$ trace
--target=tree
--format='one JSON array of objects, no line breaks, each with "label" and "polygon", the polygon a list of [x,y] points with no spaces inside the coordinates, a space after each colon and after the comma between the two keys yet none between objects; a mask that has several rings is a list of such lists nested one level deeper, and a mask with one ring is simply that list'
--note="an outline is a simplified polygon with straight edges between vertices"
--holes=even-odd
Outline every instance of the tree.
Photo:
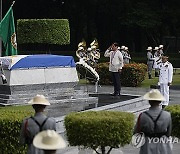
[{"label": "tree", "polygon": [[[179,9],[180,1],[178,0],[155,0],[151,1],[147,0],[85,0],[87,1],[79,0],[74,1],[70,0],[35,0],[37,1],[26,0],[26,2],[22,0],[18,0],[14,8],[14,17],[18,19],[24,18],[25,19],[31,19],[36,18],[40,19],[45,18],[49,18],[53,19],[56,18],[60,19],[64,18],[69,20],[71,31],[71,44],[69,45],[71,50],[76,50],[78,44],[83,37],[87,41],[88,45],[94,38],[97,38],[100,46],[100,50],[105,50],[112,42],[116,41],[120,43],[120,45],[124,45],[129,46],[130,50],[138,52],[143,51],[150,45],[154,46],[158,45],[163,42],[163,36],[173,36],[177,38],[180,34],[180,13]],[[4,4],[3,11],[6,12],[6,10],[9,6],[9,0],[6,1],[8,2]]]}]

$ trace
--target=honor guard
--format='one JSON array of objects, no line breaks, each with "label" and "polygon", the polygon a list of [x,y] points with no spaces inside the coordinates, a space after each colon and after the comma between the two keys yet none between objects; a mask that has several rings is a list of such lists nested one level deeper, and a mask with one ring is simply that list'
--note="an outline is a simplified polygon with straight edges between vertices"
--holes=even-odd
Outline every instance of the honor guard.
[{"label": "honor guard", "polygon": [[125,47],[124,52],[123,58],[124,62],[124,64],[129,64],[131,59],[131,57],[129,53],[128,47]]},{"label": "honor guard", "polygon": [[162,50],[164,50],[164,46],[163,45],[159,45],[159,51],[161,55],[164,55],[164,51]]},{"label": "honor guard", "polygon": [[147,61],[148,71],[148,75],[149,79],[152,79],[152,70],[154,62],[154,60],[152,52],[152,47],[149,47],[145,50],[147,50]]},{"label": "honor guard", "polygon": [[154,63],[153,67],[155,70],[155,77],[159,77],[159,70],[157,64],[158,63],[160,62],[161,58],[162,55],[160,54],[159,47],[155,47],[154,50],[155,51],[154,56]]}]

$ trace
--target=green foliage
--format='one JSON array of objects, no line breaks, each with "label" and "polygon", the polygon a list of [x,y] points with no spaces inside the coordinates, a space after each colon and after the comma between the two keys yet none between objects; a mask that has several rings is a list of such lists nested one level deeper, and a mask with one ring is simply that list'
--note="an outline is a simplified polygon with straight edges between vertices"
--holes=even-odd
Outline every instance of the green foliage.
[{"label": "green foliage", "polygon": [[[140,85],[145,78],[146,75],[147,65],[146,65],[142,63],[134,63],[130,64],[125,64],[125,65],[122,70],[121,77],[121,85],[124,86],[135,87]],[[109,71],[109,63],[99,63],[96,69],[100,77],[100,84],[106,84],[104,85],[112,84],[111,77],[111,73]]]},{"label": "green foliage", "polygon": [[70,42],[70,32],[69,23],[67,19],[19,19],[17,22],[17,42],[20,44],[25,44],[29,43],[34,44],[34,43],[53,44],[63,45],[71,43]]},{"label": "green foliage", "polygon": [[134,116],[132,113],[113,111],[89,111],[91,112],[71,113],[65,117],[65,126],[67,133],[67,137],[70,144],[70,145],[75,146],[81,146],[88,147],[94,149],[95,149],[99,146],[104,149],[107,146],[111,146],[109,147],[115,148],[129,144],[131,139],[134,122]]},{"label": "green foliage", "polygon": [[103,85],[103,84],[106,85],[112,84],[111,77],[111,73],[109,71],[109,62],[105,62],[107,63],[99,63],[96,68],[96,70],[99,75],[100,79],[99,83]]},{"label": "green foliage", "polygon": [[140,85],[145,78],[146,75],[147,65],[146,65],[142,63],[136,64],[138,63],[133,63],[129,64],[125,64],[122,71],[121,76],[121,84],[124,86],[135,87],[140,86]]},{"label": "green foliage", "polygon": [[180,105],[172,105],[168,106],[164,109],[170,112],[172,117],[172,136],[174,136],[180,138],[180,130],[179,132],[180,124]]},{"label": "green foliage", "polygon": [[3,107],[5,108],[0,108],[0,139],[1,137],[0,144],[0,153],[9,153],[18,154],[22,154],[26,153],[27,147],[20,145],[19,140],[21,124],[24,118],[29,116],[33,114],[33,111],[31,110],[23,110],[23,107],[22,110],[18,110],[17,108],[11,109],[13,108]]}]

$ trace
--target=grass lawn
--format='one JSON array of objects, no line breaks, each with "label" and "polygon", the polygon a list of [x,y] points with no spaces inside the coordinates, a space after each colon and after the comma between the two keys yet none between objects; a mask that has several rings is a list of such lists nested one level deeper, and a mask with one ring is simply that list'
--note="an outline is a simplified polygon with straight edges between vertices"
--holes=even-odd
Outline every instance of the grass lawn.
[{"label": "grass lawn", "polygon": [[12,110],[16,111],[20,110],[21,111],[26,111],[30,112],[28,111],[34,112],[34,111],[31,105],[23,105],[21,106],[12,106],[0,107],[0,110],[12,111]]},{"label": "grass lawn", "polygon": [[[153,70],[152,75],[153,79],[148,79],[148,74],[147,74],[145,79],[142,83],[140,87],[150,87],[150,85],[157,85],[158,81],[158,77],[155,77],[154,71]],[[176,72],[173,76],[173,81],[172,85],[180,85],[180,70],[176,70]],[[89,84],[88,80],[84,79],[80,79],[79,83],[82,84]]]},{"label": "grass lawn", "polygon": [[[146,77],[144,81],[142,83],[140,87],[149,87],[151,85],[157,85],[158,81],[158,77],[154,77],[155,75],[154,76],[154,72],[153,70],[152,75],[153,79],[148,79],[148,75],[146,75]],[[180,85],[180,70],[177,70],[175,74],[173,76],[173,80],[172,85]]]}]

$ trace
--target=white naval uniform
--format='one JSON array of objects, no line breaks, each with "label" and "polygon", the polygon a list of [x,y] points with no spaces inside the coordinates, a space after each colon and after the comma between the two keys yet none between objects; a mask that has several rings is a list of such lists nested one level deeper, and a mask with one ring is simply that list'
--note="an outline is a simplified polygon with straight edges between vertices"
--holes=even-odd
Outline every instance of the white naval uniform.
[{"label": "white naval uniform", "polygon": [[112,79],[114,88],[114,95],[120,95],[121,87],[120,74],[119,70],[122,69],[123,65],[124,65],[123,62],[123,57],[122,53],[118,50],[114,51],[106,50],[105,54],[103,55],[106,57],[110,57],[109,70],[110,71],[112,75]]},{"label": "white naval uniform", "polygon": [[160,90],[163,96],[165,97],[166,101],[162,101],[162,105],[168,105],[169,103],[169,88],[168,83],[172,83],[173,73],[173,67],[171,63],[167,61],[168,62],[163,63],[161,62],[158,66],[158,67],[160,71],[159,78]]}]

